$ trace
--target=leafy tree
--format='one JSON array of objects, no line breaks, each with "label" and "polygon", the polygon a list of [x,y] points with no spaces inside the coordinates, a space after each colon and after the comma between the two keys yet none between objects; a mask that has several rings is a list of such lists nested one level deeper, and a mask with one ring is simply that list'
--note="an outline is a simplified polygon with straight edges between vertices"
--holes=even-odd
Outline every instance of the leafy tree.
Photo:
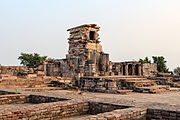
[{"label": "leafy tree", "polygon": [[174,73],[177,75],[180,75],[180,67],[178,67],[174,69]]},{"label": "leafy tree", "polygon": [[150,61],[148,57],[145,57],[144,61],[143,59],[139,59],[139,62],[144,63],[151,63],[151,59]]},{"label": "leafy tree", "polygon": [[21,63],[19,64],[22,64],[26,66],[34,68],[32,67],[36,67],[41,64],[42,61],[46,60],[47,56],[40,56],[40,55],[36,53],[32,54],[22,53],[21,54],[18,58],[18,60],[21,60]]},{"label": "leafy tree", "polygon": [[158,72],[167,73],[169,72],[169,70],[166,65],[167,60],[166,62],[165,59],[163,56],[152,56],[153,60],[153,62],[157,64],[157,68]]}]

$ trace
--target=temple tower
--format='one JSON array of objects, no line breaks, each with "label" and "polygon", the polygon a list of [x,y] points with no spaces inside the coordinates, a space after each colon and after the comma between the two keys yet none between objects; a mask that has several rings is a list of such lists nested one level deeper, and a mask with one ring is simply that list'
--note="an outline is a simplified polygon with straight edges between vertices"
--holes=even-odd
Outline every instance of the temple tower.
[{"label": "temple tower", "polygon": [[[95,24],[91,24],[87,25],[83,25],[66,30],[70,32],[70,37],[68,38],[69,48],[68,54],[66,56],[67,59],[72,68],[74,67],[74,71],[75,69],[80,75],[80,77],[85,76],[95,76],[99,75],[101,70],[103,71],[105,70],[102,70],[104,66],[102,65],[105,64],[101,61],[104,61],[105,59],[105,63],[109,63],[109,55],[104,54],[102,50],[102,46],[100,45],[99,36],[98,32],[100,27],[99,27]],[[106,67],[105,68],[106,70]]]},{"label": "temple tower", "polygon": [[99,33],[98,35],[99,27],[95,24],[92,24],[88,25],[83,25],[66,30],[70,32],[70,37],[68,38],[69,42],[68,41],[69,45],[69,52],[68,50],[69,55],[75,55],[76,57],[76,54],[81,54],[86,52],[86,50],[94,50],[98,52],[102,52],[102,46],[98,43],[100,43],[99,38]]}]

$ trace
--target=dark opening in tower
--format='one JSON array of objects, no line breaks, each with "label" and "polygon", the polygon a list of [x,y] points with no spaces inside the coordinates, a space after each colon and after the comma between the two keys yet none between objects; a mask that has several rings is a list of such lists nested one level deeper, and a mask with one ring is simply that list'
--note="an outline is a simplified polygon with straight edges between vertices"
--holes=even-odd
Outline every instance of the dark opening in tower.
[{"label": "dark opening in tower", "polygon": [[90,40],[95,40],[95,31],[90,31],[89,36]]}]

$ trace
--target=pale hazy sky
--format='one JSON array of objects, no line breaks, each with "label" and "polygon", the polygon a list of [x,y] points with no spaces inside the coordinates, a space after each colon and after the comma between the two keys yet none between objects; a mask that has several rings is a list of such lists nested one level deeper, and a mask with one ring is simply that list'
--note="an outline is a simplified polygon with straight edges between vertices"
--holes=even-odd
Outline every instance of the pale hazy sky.
[{"label": "pale hazy sky", "polygon": [[67,39],[69,35],[66,29],[79,25],[93,23],[98,24],[101,28],[99,33],[104,52],[109,53],[111,61],[138,60],[146,56],[150,57],[154,55],[161,55],[165,57],[168,62],[167,65],[171,70],[180,65],[180,48],[179,50],[180,42],[180,0],[0,0],[0,64],[5,65],[19,65],[20,61],[16,60],[21,52],[29,53],[33,53],[35,52],[53,58],[65,58],[65,54],[67,54],[68,47],[68,43]]}]

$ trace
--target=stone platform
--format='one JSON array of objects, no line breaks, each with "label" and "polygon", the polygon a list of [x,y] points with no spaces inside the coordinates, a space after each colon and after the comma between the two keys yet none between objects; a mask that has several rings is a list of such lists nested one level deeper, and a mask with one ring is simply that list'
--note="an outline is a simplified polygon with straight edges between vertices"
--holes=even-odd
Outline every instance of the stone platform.
[{"label": "stone platform", "polygon": [[137,92],[152,93],[157,93],[164,92],[170,90],[170,86],[168,85],[163,85],[165,86],[159,85],[157,84],[155,80],[148,79],[142,76],[100,76],[96,77],[89,76],[85,77],[82,77],[81,79],[80,86],[82,90],[85,90],[93,92],[99,92],[116,93],[120,93],[117,91],[129,90]]}]

